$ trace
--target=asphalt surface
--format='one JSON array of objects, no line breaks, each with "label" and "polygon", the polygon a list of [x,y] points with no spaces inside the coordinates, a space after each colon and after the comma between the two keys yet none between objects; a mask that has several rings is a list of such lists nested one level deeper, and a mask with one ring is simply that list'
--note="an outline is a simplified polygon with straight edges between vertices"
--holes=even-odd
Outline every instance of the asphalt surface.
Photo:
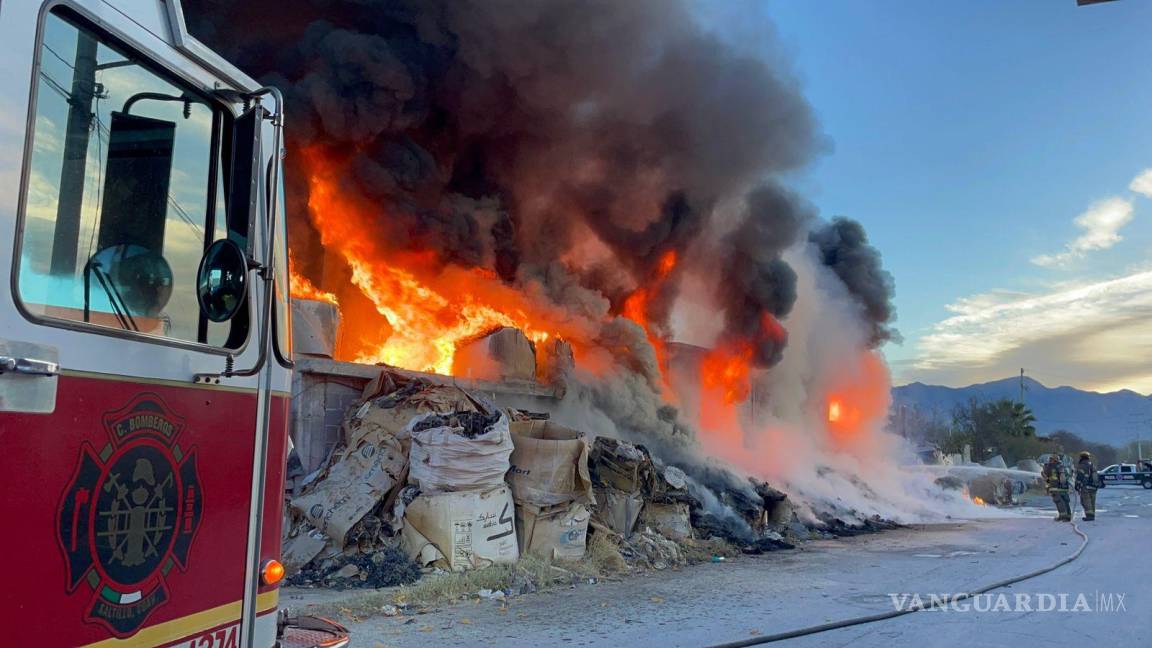
[{"label": "asphalt surface", "polygon": [[[1068,524],[1053,522],[1050,502],[1040,501],[1041,507],[1022,510],[1020,517],[954,522],[903,529],[869,536],[807,543],[801,549],[648,574],[618,582],[590,585],[514,598],[505,606],[490,602],[453,604],[428,614],[411,617],[372,616],[340,619],[352,630],[355,646],[419,647],[499,645],[505,648],[555,646],[702,646],[757,637],[843,619],[893,610],[896,600],[964,592],[1048,565],[1073,552],[1081,543]],[[782,642],[775,645],[832,647],[953,646],[1027,646],[1070,641],[1129,646],[1152,645],[1152,492],[1127,486],[1100,490],[1096,522],[1078,522],[1091,539],[1080,559],[1051,573],[992,593],[979,601]],[[284,603],[302,595],[288,591]]]}]

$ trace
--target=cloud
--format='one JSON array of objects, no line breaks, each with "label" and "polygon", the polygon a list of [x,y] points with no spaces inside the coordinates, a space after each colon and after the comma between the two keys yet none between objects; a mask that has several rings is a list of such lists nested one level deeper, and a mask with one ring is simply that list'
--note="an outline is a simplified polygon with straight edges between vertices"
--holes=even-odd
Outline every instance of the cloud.
[{"label": "cloud", "polygon": [[948,306],[953,315],[936,324],[918,343],[918,352],[909,374],[917,379],[957,384],[1007,377],[1026,366],[1042,380],[1071,381],[1084,386],[1125,384],[1144,389],[1152,388],[1152,369],[1145,361],[1152,349],[1152,271],[1145,270],[1095,283],[1063,284],[1039,293],[992,292],[961,299]]},{"label": "cloud", "polygon": [[1137,177],[1132,180],[1129,186],[1129,190],[1143,195],[1152,199],[1152,167],[1140,173]]},{"label": "cloud", "polygon": [[[1118,197],[1111,197],[1095,203],[1073,221],[1084,232],[1065,246],[1065,251],[1051,255],[1040,255],[1030,259],[1033,264],[1048,267],[1065,265],[1072,260],[1084,257],[1088,252],[1110,248],[1122,240],[1119,230],[1133,219],[1133,206],[1130,200]],[[1144,174],[1133,181],[1133,186],[1147,174]],[[1151,176],[1148,184],[1152,184]]]}]

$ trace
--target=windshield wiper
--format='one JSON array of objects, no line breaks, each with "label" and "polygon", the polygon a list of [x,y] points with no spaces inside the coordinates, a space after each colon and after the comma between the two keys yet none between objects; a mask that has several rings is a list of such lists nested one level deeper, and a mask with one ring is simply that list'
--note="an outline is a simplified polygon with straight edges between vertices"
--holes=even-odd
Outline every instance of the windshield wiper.
[{"label": "windshield wiper", "polygon": [[109,276],[103,271],[99,262],[89,262],[88,270],[85,274],[85,289],[84,322],[90,322],[90,275],[95,275],[106,295],[113,312],[123,329],[139,332],[139,328],[131,314],[125,301]]}]

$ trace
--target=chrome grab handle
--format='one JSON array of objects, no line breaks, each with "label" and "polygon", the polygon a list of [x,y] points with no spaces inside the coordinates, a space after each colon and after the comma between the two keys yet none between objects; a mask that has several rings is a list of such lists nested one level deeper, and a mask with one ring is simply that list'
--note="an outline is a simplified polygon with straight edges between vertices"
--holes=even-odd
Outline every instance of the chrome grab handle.
[{"label": "chrome grab handle", "polygon": [[21,358],[6,356],[0,356],[0,374],[13,373],[28,375],[51,376],[57,375],[59,371],[59,363],[42,360],[26,358]]}]

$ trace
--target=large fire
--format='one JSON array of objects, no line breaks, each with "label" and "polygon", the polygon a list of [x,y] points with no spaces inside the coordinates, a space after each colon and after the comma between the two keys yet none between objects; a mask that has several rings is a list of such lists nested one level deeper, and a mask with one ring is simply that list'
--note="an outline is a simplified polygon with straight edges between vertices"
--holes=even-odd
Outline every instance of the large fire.
[{"label": "large fire", "polygon": [[[458,348],[500,327],[516,327],[538,345],[556,337],[572,344],[578,366],[599,376],[611,365],[594,341],[600,322],[588,321],[527,288],[511,286],[488,269],[443,262],[433,251],[416,251],[391,243],[387,214],[340,186],[347,171],[341,155],[316,146],[300,152],[309,180],[309,211],[326,250],[337,253],[349,267],[352,285],[369,300],[380,317],[361,321],[343,312],[343,324],[365,343],[343,359],[367,363],[382,363],[412,370],[448,374],[463,370],[454,364]],[[703,353],[698,366],[696,423],[703,434],[718,436],[738,448],[747,406],[758,371],[754,368],[755,339],[725,338]],[[871,425],[883,417],[888,381],[883,362],[876,353],[867,352],[839,373],[826,388],[826,427],[837,446],[848,447],[863,425]],[[664,401],[679,406],[682,398],[671,385],[668,344],[665,333],[649,319],[650,302],[677,270],[679,260],[675,251],[663,252],[647,277],[622,301],[619,311],[604,317],[622,316],[641,326],[656,355],[661,375],[660,384],[653,385]],[[292,270],[293,296],[337,303],[337,296],[320,289]],[[762,314],[758,335],[782,342],[788,335],[772,314]]]},{"label": "large fire", "polygon": [[[360,349],[351,360],[368,363],[380,363],[420,371],[451,374],[457,347],[505,325],[519,329],[537,344],[556,336],[570,341],[578,352],[590,333],[589,323],[554,305],[504,284],[491,270],[443,263],[433,253],[399,249],[389,244],[387,217],[349,192],[341,191],[340,179],[346,171],[339,157],[316,147],[302,151],[303,160],[309,172],[309,210],[324,247],[341,255],[350,268],[353,284],[369,299],[388,326],[373,336],[379,343]],[[355,328],[364,324],[349,320],[344,324]]]},{"label": "large fire", "polygon": [[759,59],[717,37],[687,1],[601,3],[595,20],[573,21],[569,2],[523,2],[510,13],[497,3],[416,0],[283,3],[274,24],[263,24],[272,0],[255,0],[225,17],[204,11],[209,33],[257,76],[276,76],[296,115],[286,137],[289,198],[316,231],[293,227],[292,295],[338,304],[341,329],[334,358],[481,380],[529,380],[524,340],[509,332],[484,340],[499,327],[516,328],[537,346],[537,379],[565,389],[562,402],[538,404],[561,421],[591,433],[648,440],[653,449],[694,432],[693,449],[768,480],[797,483],[837,503],[861,488],[850,475],[871,488],[858,508],[875,513],[871,487],[894,473],[883,457],[888,380],[875,349],[892,337],[892,281],[860,223],[847,218],[823,219],[792,185],[823,145],[822,130],[785,57]]}]

